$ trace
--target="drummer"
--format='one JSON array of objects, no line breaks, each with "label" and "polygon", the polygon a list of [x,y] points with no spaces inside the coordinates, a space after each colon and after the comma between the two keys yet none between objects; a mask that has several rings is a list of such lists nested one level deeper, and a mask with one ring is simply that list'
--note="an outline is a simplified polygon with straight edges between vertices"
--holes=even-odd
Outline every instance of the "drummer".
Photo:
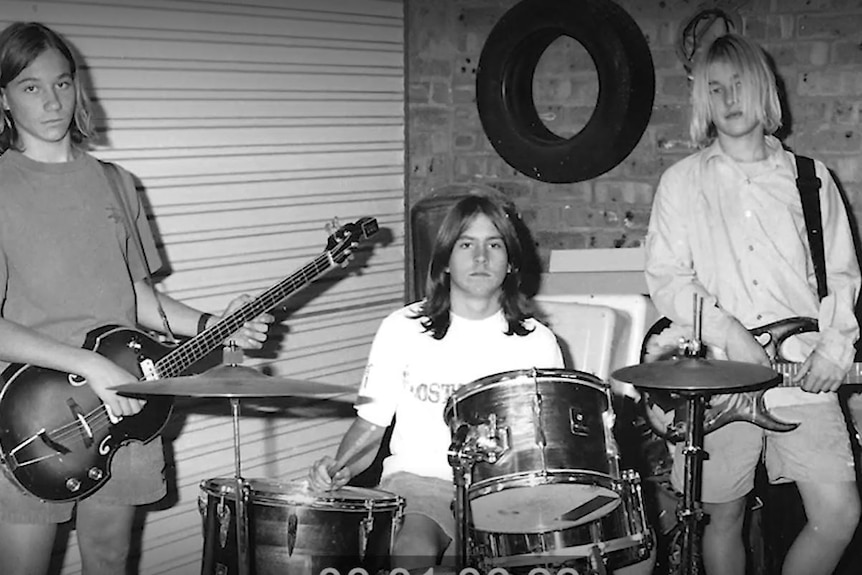
[{"label": "drummer", "polygon": [[405,517],[392,549],[392,568],[417,569],[438,565],[445,556],[454,557],[455,520],[452,507],[454,496],[453,472],[446,455],[452,438],[442,416],[447,399],[458,387],[489,375],[519,369],[564,367],[561,352],[553,332],[532,317],[530,305],[521,288],[525,261],[525,246],[520,241],[523,224],[512,205],[503,198],[476,191],[457,201],[447,213],[436,237],[427,282],[427,297],[392,313],[384,319],[374,339],[356,405],[358,415],[342,440],[335,457],[326,456],[316,462],[309,472],[311,487],[320,490],[338,489],[372,464],[388,425],[396,418],[390,443],[391,455],[384,460],[380,488],[406,498]]}]

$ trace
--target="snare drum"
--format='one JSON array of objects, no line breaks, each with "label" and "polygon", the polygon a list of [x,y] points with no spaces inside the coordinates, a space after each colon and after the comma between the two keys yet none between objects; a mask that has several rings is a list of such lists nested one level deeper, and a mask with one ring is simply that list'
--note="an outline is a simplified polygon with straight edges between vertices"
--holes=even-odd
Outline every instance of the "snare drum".
[{"label": "snare drum", "polygon": [[[654,559],[650,553],[654,546],[653,536],[647,525],[644,508],[639,474],[632,470],[625,470],[618,488],[621,504],[614,510],[602,518],[587,524],[564,530],[537,534],[492,533],[473,530],[472,535],[474,556],[471,560],[483,573],[498,566],[511,573],[527,573],[538,566],[569,567],[579,573],[592,573],[595,567],[590,563],[599,559],[605,568],[614,571],[643,562],[645,572],[651,572]],[[605,572],[599,568],[595,572]]]},{"label": "snare drum", "polygon": [[[388,568],[388,561],[395,535],[403,514],[404,498],[379,490],[350,487],[319,494],[308,491],[306,484],[301,482],[281,483],[259,479],[244,480],[249,486],[248,504],[246,508],[249,546],[247,555],[251,564],[249,572],[261,575],[292,573],[316,575],[328,566],[347,574],[352,568],[364,568],[369,574]],[[202,481],[199,505],[203,520],[204,541],[202,575],[235,575],[238,571],[236,520],[236,484],[234,479],[219,478]]]},{"label": "snare drum", "polygon": [[613,419],[609,387],[593,375],[577,371],[532,369],[527,371],[510,371],[480,379],[457,390],[447,401],[444,417],[454,438],[465,438],[471,452],[481,454],[470,470],[470,482],[467,493],[472,525],[484,531],[511,533],[542,533],[588,523],[610,512],[619,505],[619,455],[612,433]]}]

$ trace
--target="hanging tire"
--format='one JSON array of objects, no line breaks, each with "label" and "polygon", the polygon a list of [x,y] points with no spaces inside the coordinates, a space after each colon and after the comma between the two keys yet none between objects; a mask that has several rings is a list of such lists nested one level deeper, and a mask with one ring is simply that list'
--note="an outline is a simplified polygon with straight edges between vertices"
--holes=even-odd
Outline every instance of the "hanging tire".
[{"label": "hanging tire", "polygon": [[[505,13],[492,30],[482,50],[477,71],[477,106],[483,128],[493,147],[505,161],[520,172],[536,180],[553,183],[572,183],[594,178],[610,170],[627,157],[643,135],[651,115],[655,90],[654,68],[649,47],[640,29],[627,12],[609,0],[523,0]],[[599,88],[597,101],[591,116],[581,131],[567,139],[551,132],[538,116],[533,97],[533,78],[537,64],[547,47],[564,34],[580,42],[593,59],[597,72]]]}]

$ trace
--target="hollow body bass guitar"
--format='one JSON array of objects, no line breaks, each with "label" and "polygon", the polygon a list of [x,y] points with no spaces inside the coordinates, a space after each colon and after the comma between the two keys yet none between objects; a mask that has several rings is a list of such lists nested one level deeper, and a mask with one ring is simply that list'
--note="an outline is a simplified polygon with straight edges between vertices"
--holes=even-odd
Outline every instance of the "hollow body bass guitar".
[{"label": "hollow body bass guitar", "polygon": [[[110,478],[110,463],[116,449],[131,441],[148,442],[163,429],[172,412],[173,398],[166,396],[150,396],[141,412],[112,424],[105,406],[81,376],[35,366],[18,364],[9,366],[3,373],[0,394],[0,455],[6,472],[21,489],[43,500],[58,502],[82,499],[97,491]],[[375,218],[363,218],[344,226],[330,236],[325,251],[309,263],[199,334],[178,346],[165,346],[141,331],[117,326],[102,326],[89,333],[84,346],[108,358],[143,381],[179,376],[212,351],[221,346],[226,339],[248,321],[270,310],[335,267],[344,264],[359,241],[377,232],[378,226]]]}]

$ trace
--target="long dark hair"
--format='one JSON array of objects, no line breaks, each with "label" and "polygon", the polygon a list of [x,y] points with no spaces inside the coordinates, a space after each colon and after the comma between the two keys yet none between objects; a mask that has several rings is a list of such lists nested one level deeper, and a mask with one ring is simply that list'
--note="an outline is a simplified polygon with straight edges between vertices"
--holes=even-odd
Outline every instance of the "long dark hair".
[{"label": "long dark hair", "polygon": [[442,339],[446,334],[451,323],[450,275],[447,270],[452,252],[458,239],[479,213],[487,216],[501,235],[506,248],[510,271],[503,281],[500,299],[501,306],[508,325],[506,334],[523,336],[531,332],[524,325],[525,320],[532,316],[527,298],[522,289],[522,279],[524,271],[524,247],[520,241],[524,234],[518,230],[524,225],[511,203],[486,193],[475,191],[457,201],[448,211],[438,231],[433,248],[426,286],[426,297],[417,316],[422,322],[422,326],[436,339]]},{"label": "long dark hair", "polygon": [[[70,135],[73,143],[80,144],[92,136],[93,132],[89,107],[89,101],[78,78],[78,67],[69,45],[55,32],[42,24],[33,22],[16,22],[5,28],[0,34],[0,88],[5,89],[7,85],[44,52],[53,47],[68,61],[71,74],[73,78],[76,95],[76,102],[73,120],[70,127]],[[18,132],[11,114],[0,105],[0,153],[17,146]]]}]

